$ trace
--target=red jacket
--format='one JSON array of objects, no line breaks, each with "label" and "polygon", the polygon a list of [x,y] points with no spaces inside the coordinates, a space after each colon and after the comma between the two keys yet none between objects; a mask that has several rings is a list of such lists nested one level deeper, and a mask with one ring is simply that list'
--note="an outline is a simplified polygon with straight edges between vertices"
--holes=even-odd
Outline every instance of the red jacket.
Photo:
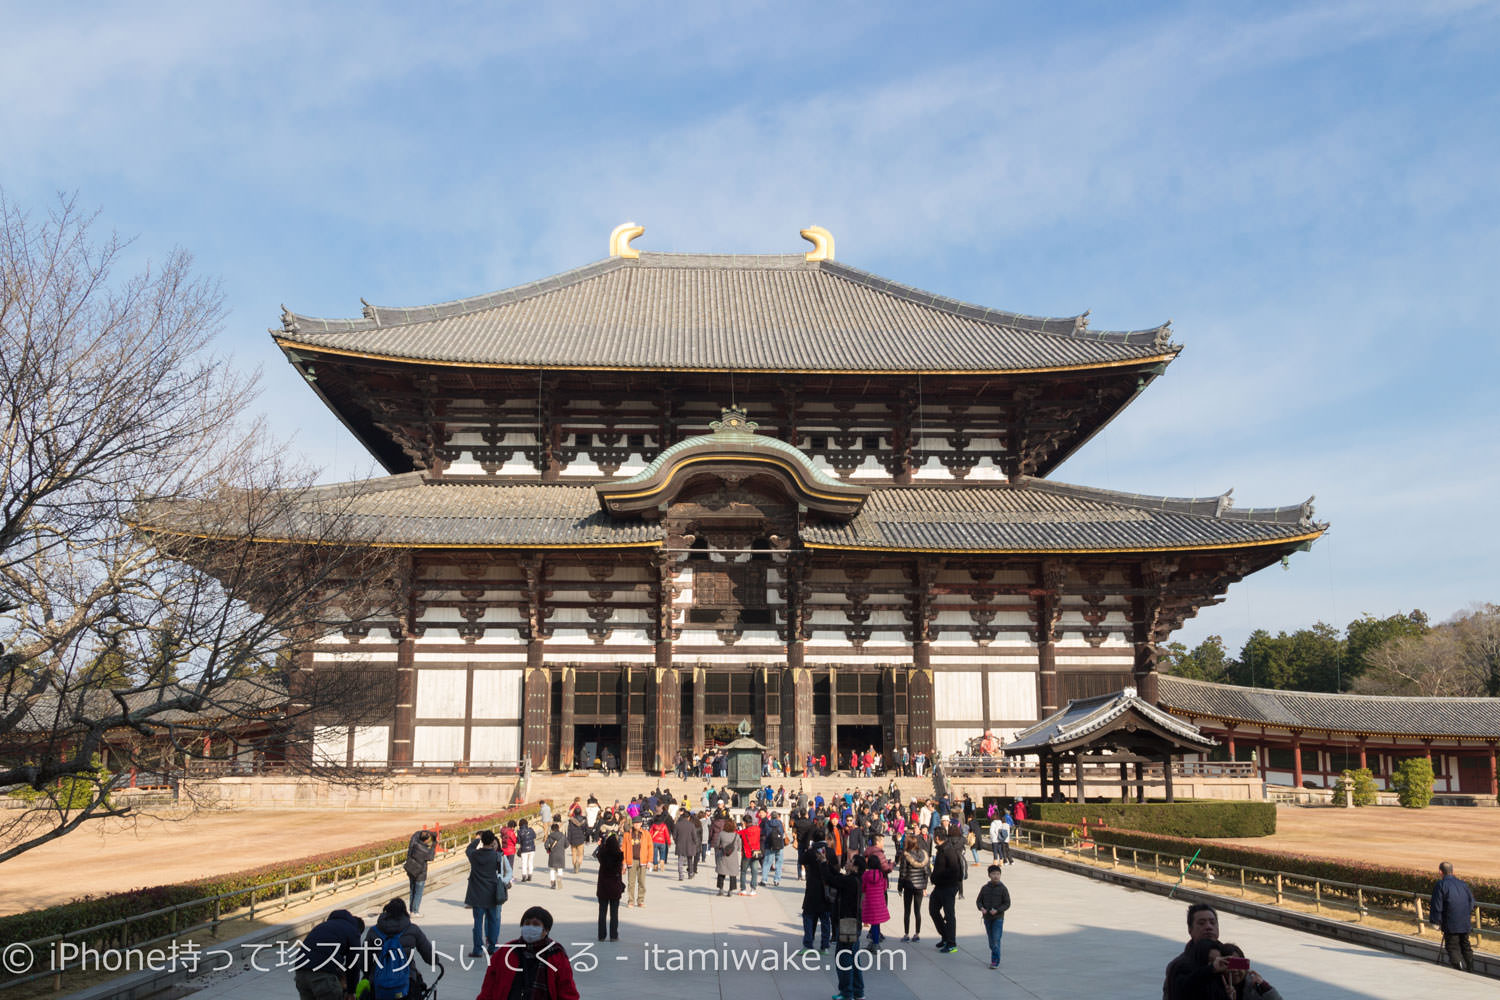
[{"label": "red jacket", "polygon": [[759,827],[754,825],[747,825],[739,830],[738,834],[742,842],[742,856],[748,858],[761,849],[761,832]]},{"label": "red jacket", "polygon": [[[527,946],[518,938],[501,945],[490,959],[477,1000],[508,1000],[514,979],[522,967],[519,951]],[[580,1000],[580,994],[576,985],[570,960],[563,946],[555,941],[549,941],[538,954],[542,962],[540,978],[545,980],[548,997],[552,1000]]]}]

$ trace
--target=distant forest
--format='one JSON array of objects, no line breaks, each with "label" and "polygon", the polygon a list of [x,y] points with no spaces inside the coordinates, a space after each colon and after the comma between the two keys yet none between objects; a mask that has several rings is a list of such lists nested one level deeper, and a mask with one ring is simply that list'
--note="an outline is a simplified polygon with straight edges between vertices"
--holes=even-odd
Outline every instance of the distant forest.
[{"label": "distant forest", "polygon": [[1160,669],[1178,677],[1285,690],[1403,695],[1500,697],[1500,604],[1477,604],[1445,621],[1434,625],[1420,609],[1379,619],[1367,613],[1340,630],[1324,621],[1290,633],[1255,630],[1235,657],[1230,655],[1221,636],[1212,635],[1191,650],[1181,643],[1169,643],[1163,650]]}]

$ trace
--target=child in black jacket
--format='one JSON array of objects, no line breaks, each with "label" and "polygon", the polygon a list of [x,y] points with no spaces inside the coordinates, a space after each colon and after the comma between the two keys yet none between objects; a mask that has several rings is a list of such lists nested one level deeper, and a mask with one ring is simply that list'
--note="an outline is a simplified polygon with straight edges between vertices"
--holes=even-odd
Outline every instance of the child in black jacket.
[{"label": "child in black jacket", "polygon": [[989,880],[979,892],[976,904],[982,915],[990,948],[990,969],[997,969],[1000,961],[1004,916],[1011,904],[1010,894],[1002,881],[1002,866],[993,863],[988,869]]}]

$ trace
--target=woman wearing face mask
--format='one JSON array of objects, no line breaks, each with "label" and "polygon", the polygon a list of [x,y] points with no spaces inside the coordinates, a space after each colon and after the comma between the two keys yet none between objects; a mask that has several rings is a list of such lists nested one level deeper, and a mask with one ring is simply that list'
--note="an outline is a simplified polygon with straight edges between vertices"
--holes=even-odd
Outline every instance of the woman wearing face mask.
[{"label": "woman wearing face mask", "polygon": [[490,960],[477,1000],[580,1000],[569,957],[562,945],[549,937],[554,918],[544,907],[532,906],[521,916],[520,937],[502,944]]}]

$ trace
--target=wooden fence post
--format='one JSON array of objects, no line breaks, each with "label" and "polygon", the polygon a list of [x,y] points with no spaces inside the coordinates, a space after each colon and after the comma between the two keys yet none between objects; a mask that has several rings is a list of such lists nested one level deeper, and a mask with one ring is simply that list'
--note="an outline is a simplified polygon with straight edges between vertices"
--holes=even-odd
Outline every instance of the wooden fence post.
[{"label": "wooden fence post", "polygon": [[1283,902],[1283,878],[1282,873],[1278,871],[1275,875],[1275,886],[1276,904],[1280,906]]}]

